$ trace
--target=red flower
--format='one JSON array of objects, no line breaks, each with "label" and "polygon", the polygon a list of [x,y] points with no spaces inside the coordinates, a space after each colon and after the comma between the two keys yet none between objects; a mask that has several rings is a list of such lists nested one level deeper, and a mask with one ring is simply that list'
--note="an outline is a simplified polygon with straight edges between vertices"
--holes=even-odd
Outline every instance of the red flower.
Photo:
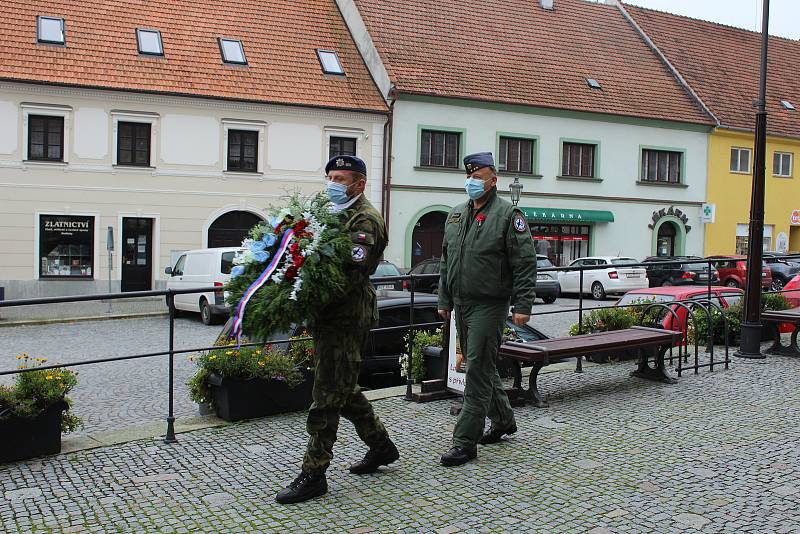
[{"label": "red flower", "polygon": [[298,268],[296,266],[292,265],[287,270],[285,274],[285,278],[287,281],[291,281],[296,277],[298,272]]},{"label": "red flower", "polygon": [[295,254],[298,252],[299,247],[298,243],[294,242],[296,243],[292,243],[289,248],[290,253],[294,255]]},{"label": "red flower", "polygon": [[487,216],[483,213],[479,213],[481,214],[476,215],[475,219],[478,223],[479,226],[485,221],[486,217]]},{"label": "red flower", "polygon": [[293,262],[294,266],[298,268],[298,269],[301,268],[305,260],[305,257],[301,255],[296,255],[298,256],[293,256]]},{"label": "red flower", "polygon": [[295,232],[300,232],[304,230],[308,225],[308,222],[305,220],[300,220],[299,222],[294,225],[294,228]]}]

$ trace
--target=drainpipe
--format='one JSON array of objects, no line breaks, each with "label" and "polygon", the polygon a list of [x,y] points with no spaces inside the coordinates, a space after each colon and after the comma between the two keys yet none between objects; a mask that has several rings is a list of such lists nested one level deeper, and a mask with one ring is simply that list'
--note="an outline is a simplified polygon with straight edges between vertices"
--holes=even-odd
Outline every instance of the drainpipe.
[{"label": "drainpipe", "polygon": [[388,232],[390,221],[391,174],[392,172],[392,159],[393,109],[396,99],[396,94],[393,87],[388,94],[390,101],[388,119],[384,128],[385,155],[384,160],[382,213]]}]

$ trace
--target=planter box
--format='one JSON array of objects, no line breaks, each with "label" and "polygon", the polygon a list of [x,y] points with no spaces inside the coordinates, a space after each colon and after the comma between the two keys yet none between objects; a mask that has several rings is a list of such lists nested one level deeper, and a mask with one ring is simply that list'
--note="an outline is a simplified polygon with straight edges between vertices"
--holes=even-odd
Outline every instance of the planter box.
[{"label": "planter box", "polygon": [[302,370],[305,380],[291,390],[283,381],[255,379],[245,380],[220,377],[212,373],[209,377],[212,391],[213,403],[217,416],[227,421],[237,421],[281,413],[307,409],[312,403],[313,372]]},{"label": "planter box", "polygon": [[4,463],[27,459],[45,455],[58,454],[61,450],[61,425],[63,411],[67,409],[67,402],[61,401],[50,406],[33,419],[14,417],[0,421],[0,463]]},{"label": "planter box", "polygon": [[425,380],[444,379],[443,370],[444,364],[443,359],[447,358],[443,348],[435,346],[428,346],[423,349],[423,354],[425,366]]}]

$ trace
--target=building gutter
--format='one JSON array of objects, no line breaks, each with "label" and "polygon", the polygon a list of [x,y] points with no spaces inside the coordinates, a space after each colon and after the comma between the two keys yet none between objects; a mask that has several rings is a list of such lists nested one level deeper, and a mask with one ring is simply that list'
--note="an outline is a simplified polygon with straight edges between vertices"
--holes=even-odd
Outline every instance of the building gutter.
[{"label": "building gutter", "polygon": [[393,148],[393,131],[394,105],[396,100],[394,91],[392,89],[389,96],[390,100],[389,105],[388,119],[384,127],[384,166],[382,196],[382,214],[388,231],[390,220],[391,188]]}]

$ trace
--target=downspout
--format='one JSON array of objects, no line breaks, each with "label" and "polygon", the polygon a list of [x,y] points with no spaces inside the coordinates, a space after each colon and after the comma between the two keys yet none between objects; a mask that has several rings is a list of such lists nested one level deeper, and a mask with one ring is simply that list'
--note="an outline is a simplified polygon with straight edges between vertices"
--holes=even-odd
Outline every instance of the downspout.
[{"label": "downspout", "polygon": [[391,185],[392,163],[392,157],[393,151],[392,147],[393,133],[393,109],[396,99],[396,94],[393,87],[388,96],[390,100],[389,107],[388,118],[385,124],[384,129],[385,154],[384,161],[382,210],[382,214],[388,231],[390,223]]}]

